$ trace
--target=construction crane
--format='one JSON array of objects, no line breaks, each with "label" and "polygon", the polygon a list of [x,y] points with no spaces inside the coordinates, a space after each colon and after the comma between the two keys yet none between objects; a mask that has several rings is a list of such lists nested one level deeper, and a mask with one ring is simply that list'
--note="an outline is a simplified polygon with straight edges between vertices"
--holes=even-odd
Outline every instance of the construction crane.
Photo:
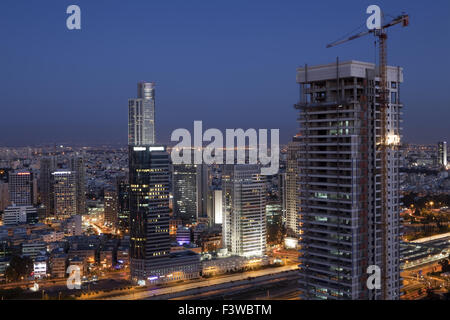
[{"label": "construction crane", "polygon": [[387,268],[388,264],[387,259],[387,230],[388,202],[387,195],[388,179],[387,156],[387,148],[390,142],[388,138],[386,125],[387,119],[387,115],[389,88],[387,78],[387,29],[400,23],[404,27],[409,25],[409,14],[401,14],[389,22],[383,25],[379,28],[362,32],[345,39],[337,41],[327,45],[327,48],[334,47],[352,40],[354,40],[373,33],[379,39],[379,75],[380,81],[378,102],[380,107],[381,119],[381,140],[378,146],[381,153],[382,165],[382,179],[381,183],[382,187],[382,220],[381,224],[382,232],[382,242],[383,246],[382,253],[382,261],[383,265],[381,269],[382,275],[382,298],[387,300]]}]

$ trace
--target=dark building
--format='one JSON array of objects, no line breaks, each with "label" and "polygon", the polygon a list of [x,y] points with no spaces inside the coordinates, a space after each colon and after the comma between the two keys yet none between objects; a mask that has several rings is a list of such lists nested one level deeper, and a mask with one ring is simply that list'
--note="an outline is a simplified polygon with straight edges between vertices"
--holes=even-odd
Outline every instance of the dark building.
[{"label": "dark building", "polygon": [[54,212],[54,206],[53,183],[52,174],[56,169],[56,162],[54,157],[43,157],[40,161],[40,167],[39,188],[40,202],[44,205],[45,211],[45,217],[53,216]]},{"label": "dark building", "polygon": [[9,168],[0,168],[0,181],[3,181],[4,183],[8,183],[9,176],[8,174],[10,170]]},{"label": "dark building", "polygon": [[105,190],[104,195],[104,222],[114,229],[117,228],[118,216],[117,217],[118,207],[118,201],[117,192],[114,190]]},{"label": "dark building", "polygon": [[117,179],[117,183],[116,187],[117,191],[117,200],[118,206],[117,210],[118,220],[118,227],[120,231],[124,233],[128,233],[129,229],[130,208],[129,199],[130,201],[129,195],[129,191],[130,187],[128,181],[125,177],[121,177]]},{"label": "dark building", "polygon": [[71,170],[75,172],[76,196],[76,214],[84,214],[87,212],[86,201],[86,184],[85,180],[86,170],[84,160],[81,156],[76,156],[70,160]]},{"label": "dark building", "polygon": [[129,146],[130,219],[130,268],[132,280],[136,282],[148,280],[157,274],[161,275],[165,273],[164,269],[170,262],[169,209],[169,181],[170,177],[169,162],[169,155],[162,146]]}]

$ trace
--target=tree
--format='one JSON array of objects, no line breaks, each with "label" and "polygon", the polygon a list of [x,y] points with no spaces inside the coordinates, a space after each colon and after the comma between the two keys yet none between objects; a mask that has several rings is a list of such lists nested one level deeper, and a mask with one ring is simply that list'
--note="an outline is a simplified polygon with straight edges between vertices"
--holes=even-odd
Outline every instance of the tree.
[{"label": "tree", "polygon": [[441,264],[442,270],[443,273],[450,272],[450,260],[449,262],[450,257],[449,255],[449,259],[444,259],[440,261],[439,262],[440,266]]},{"label": "tree", "polygon": [[20,280],[22,277],[26,278],[30,275],[33,270],[33,264],[32,260],[28,257],[23,257],[16,255],[14,255],[11,259],[9,267],[5,270],[5,274],[8,281],[12,282]]}]

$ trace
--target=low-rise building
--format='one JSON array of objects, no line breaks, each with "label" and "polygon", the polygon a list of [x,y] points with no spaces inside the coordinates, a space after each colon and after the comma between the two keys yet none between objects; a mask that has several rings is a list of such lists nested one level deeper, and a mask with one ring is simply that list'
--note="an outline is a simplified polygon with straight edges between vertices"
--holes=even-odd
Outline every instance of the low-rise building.
[{"label": "low-rise building", "polygon": [[58,254],[55,254],[51,256],[50,262],[51,276],[54,278],[62,278],[66,277],[67,263],[67,255],[62,253]]},{"label": "low-rise building", "polygon": [[33,266],[33,274],[34,278],[39,279],[44,278],[47,276],[48,268],[47,261],[47,257],[45,256],[38,256],[34,259]]},{"label": "low-rise building", "polygon": [[111,268],[113,265],[113,249],[111,248],[101,249],[99,256],[99,262],[101,267],[106,268]]},{"label": "low-rise building", "polygon": [[46,243],[44,242],[31,242],[29,243],[22,243],[22,255],[28,257],[33,258],[33,259],[39,255],[45,254],[47,250]]}]

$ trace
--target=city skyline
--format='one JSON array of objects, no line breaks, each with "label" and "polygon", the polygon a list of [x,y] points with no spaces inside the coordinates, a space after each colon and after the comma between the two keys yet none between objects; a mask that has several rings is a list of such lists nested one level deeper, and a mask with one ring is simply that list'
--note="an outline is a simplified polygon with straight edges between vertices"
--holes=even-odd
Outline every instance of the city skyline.
[{"label": "city skyline", "polygon": [[[450,24],[442,12],[449,3],[419,8],[418,1],[361,5],[355,0],[343,3],[287,1],[281,4],[265,1],[210,3],[203,0],[193,3],[171,0],[160,3],[136,0],[127,5],[117,0],[98,2],[80,0],[77,4],[44,0],[38,6],[6,1],[7,6],[0,5],[0,38],[3,21],[8,29],[5,44],[5,72],[0,74],[0,105],[4,105],[0,130],[0,300],[220,300],[223,315],[229,300],[237,300],[236,308],[245,306],[249,315],[259,315],[252,304],[240,304],[242,300],[450,300],[450,168],[447,143],[450,93],[445,89],[445,68],[450,45],[431,32]],[[210,315],[221,310],[207,307],[189,307],[187,302],[177,315]]]},{"label": "city skyline", "polygon": [[[14,30],[14,38],[9,35],[2,37],[6,42],[4,72],[0,77],[0,104],[4,106],[3,114],[9,121],[0,127],[0,146],[15,146],[58,143],[80,144],[126,144],[126,138],[121,134],[128,124],[123,112],[130,97],[134,96],[133,82],[156,81],[158,105],[156,133],[161,143],[167,144],[174,128],[190,128],[193,120],[203,120],[208,127],[227,128],[280,128],[280,141],[285,144],[298,132],[292,101],[299,99],[294,80],[296,68],[301,65],[327,63],[339,55],[342,62],[353,59],[374,62],[375,51],[368,45],[374,38],[362,39],[335,49],[324,50],[325,44],[340,37],[365,21],[365,5],[355,1],[345,3],[304,4],[286,3],[281,6],[259,1],[257,8],[251,3],[236,5],[231,2],[217,6],[203,2],[187,5],[177,1],[158,5],[137,1],[125,8],[118,1],[110,1],[106,9],[100,4],[79,1],[83,19],[81,31],[70,31],[65,28],[65,3],[56,5],[45,2],[40,5],[5,2],[0,17],[7,29]],[[414,22],[407,32],[393,31],[390,35],[393,41],[388,54],[388,64],[405,66],[407,82],[402,91],[408,108],[405,117],[404,142],[433,144],[448,139],[447,119],[450,115],[446,107],[448,97],[443,76],[432,71],[440,68],[450,48],[434,30],[448,27],[448,20],[440,17],[449,5],[445,2],[425,7],[412,1],[392,4],[383,1],[379,4],[388,13],[398,13],[407,9]],[[32,28],[31,12],[41,17],[38,28]],[[423,60],[427,45],[434,48],[432,59]],[[427,38],[426,47],[413,39],[417,36]],[[423,92],[434,92],[433,97],[424,97]],[[436,17],[431,22],[424,19],[431,14]],[[245,116],[237,118],[232,114],[239,111]],[[25,77],[30,85],[21,85]],[[148,19],[141,19],[143,13],[147,13]],[[335,24],[340,24],[339,31],[335,31]],[[126,45],[114,39],[124,39]],[[279,117],[272,117],[275,109]],[[146,36],[152,41],[142,41]],[[408,47],[408,55],[402,54]],[[421,81],[428,78],[435,81]]]}]

